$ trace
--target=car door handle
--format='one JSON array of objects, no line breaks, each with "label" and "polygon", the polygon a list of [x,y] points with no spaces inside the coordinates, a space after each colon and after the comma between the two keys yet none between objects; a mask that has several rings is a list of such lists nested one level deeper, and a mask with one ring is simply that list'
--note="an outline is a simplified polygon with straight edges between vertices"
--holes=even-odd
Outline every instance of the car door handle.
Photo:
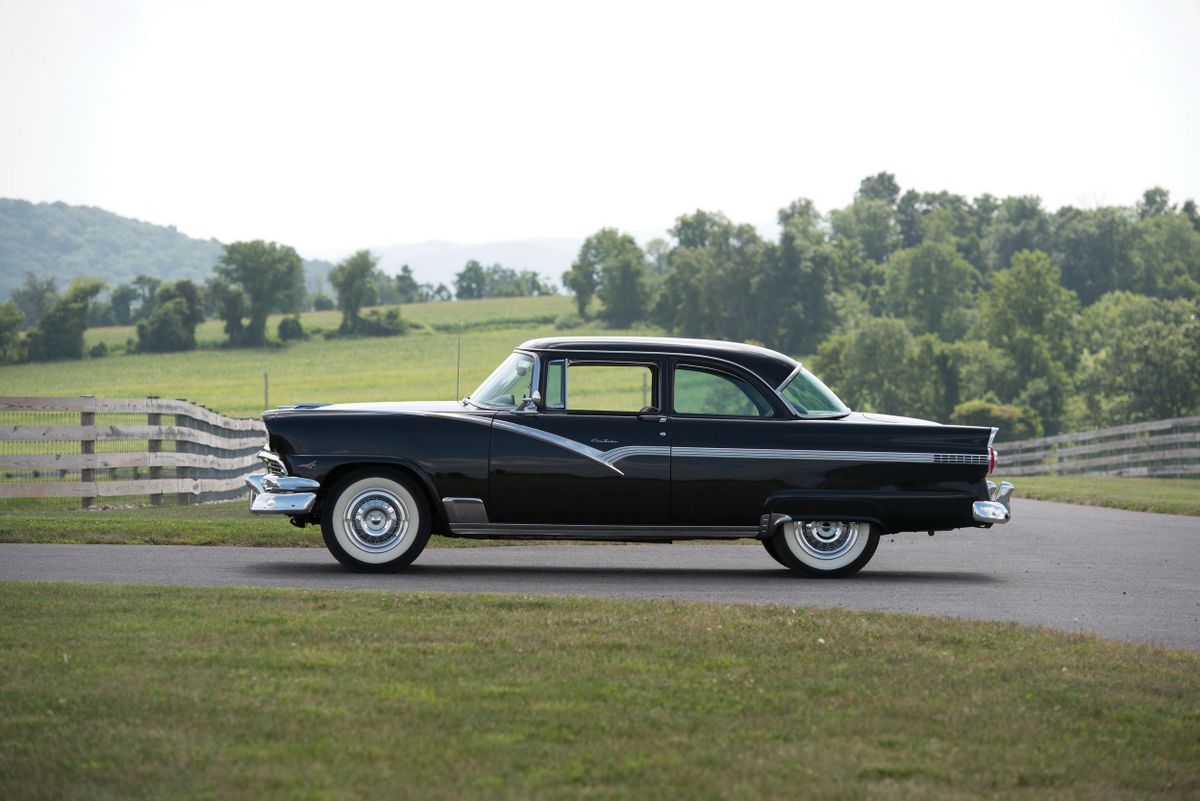
[{"label": "car door handle", "polygon": [[662,415],[659,413],[650,413],[648,414],[639,414],[637,419],[644,421],[655,422],[661,424],[665,424],[667,421],[667,417]]}]

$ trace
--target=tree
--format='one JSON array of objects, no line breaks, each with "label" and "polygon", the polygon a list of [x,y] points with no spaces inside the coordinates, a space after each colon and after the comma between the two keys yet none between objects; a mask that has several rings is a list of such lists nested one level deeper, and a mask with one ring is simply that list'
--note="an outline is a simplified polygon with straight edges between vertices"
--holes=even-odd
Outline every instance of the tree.
[{"label": "tree", "polygon": [[623,328],[645,318],[647,306],[645,281],[646,267],[644,254],[631,235],[623,234],[605,256],[600,266],[600,278],[597,295],[604,305],[601,315],[604,320],[614,327]]},{"label": "tree", "polygon": [[133,323],[132,302],[140,297],[139,291],[129,284],[120,284],[112,290],[110,300],[113,311],[114,320],[115,324],[125,326]]},{"label": "tree", "polygon": [[[293,312],[300,308],[304,295],[303,262],[292,247],[256,240],[225,245],[218,264],[214,269],[219,280],[227,285],[228,290],[217,290],[221,300],[234,301],[234,290],[240,291],[243,297],[240,307],[236,301],[222,305],[226,328],[234,345],[261,346],[266,342],[265,327],[268,315],[274,312]],[[248,317],[248,322],[243,325],[241,317]],[[235,318],[228,316],[236,313],[240,316]]]},{"label": "tree", "polygon": [[1041,199],[1034,196],[1006,197],[999,205],[987,229],[985,245],[986,265],[989,271],[1001,270],[1009,266],[1015,253],[1024,250],[1032,251],[1037,250],[1048,252],[1050,248],[1050,222],[1041,206]]},{"label": "tree", "polygon": [[33,272],[27,271],[21,288],[11,292],[12,299],[24,316],[24,326],[28,328],[36,324],[47,311],[54,306],[58,299],[58,294],[54,277],[39,279]]},{"label": "tree", "polygon": [[395,277],[396,290],[399,297],[399,302],[404,303],[415,303],[420,301],[420,293],[419,286],[415,278],[409,265],[405,264],[401,268],[399,272]]},{"label": "tree", "polygon": [[133,282],[140,304],[134,316],[135,321],[147,319],[153,312],[158,289],[162,282],[159,278],[146,275],[138,275]]},{"label": "tree", "polygon": [[1181,214],[1189,220],[1196,231],[1200,234],[1200,209],[1198,209],[1196,202],[1192,199],[1187,199],[1181,207]]},{"label": "tree", "polygon": [[990,288],[980,297],[978,331],[980,338],[1003,351],[1010,361],[1009,371],[995,377],[1002,401],[1026,403],[1037,411],[1048,435],[1058,433],[1063,423],[1067,396],[1071,388],[1071,375],[1079,358],[1080,348],[1076,324],[1078,299],[1074,292],[1062,286],[1060,272],[1044,252],[1022,251],[1012,257],[1012,267],[993,274]]},{"label": "tree", "polygon": [[202,290],[190,279],[164,284],[158,287],[152,304],[153,310],[147,318],[137,323],[137,350],[143,352],[173,352],[191,350],[196,347],[195,328],[204,320],[205,310]]},{"label": "tree", "polygon": [[633,237],[611,228],[604,228],[586,239],[570,269],[563,274],[563,285],[575,294],[579,315],[586,318],[588,305],[593,296],[599,296],[605,306],[602,316],[612,324],[622,327],[645,316],[647,305],[645,278],[645,256]]},{"label": "tree", "polygon": [[1137,221],[1137,242],[1133,257],[1136,262],[1137,277],[1129,288],[1144,294],[1167,298],[1194,298],[1200,295],[1200,234],[1183,215],[1171,214],[1163,216],[1151,216]]},{"label": "tree", "polygon": [[103,290],[103,283],[95,279],[76,278],[72,282],[67,292],[43,315],[29,332],[27,337],[29,358],[34,361],[39,361],[82,358],[84,347],[84,335],[87,325],[89,303]]},{"label": "tree", "polygon": [[881,172],[875,175],[862,179],[856,198],[880,201],[891,207],[895,207],[900,193],[900,189],[893,173]]},{"label": "tree", "polygon": [[477,260],[471,260],[466,263],[463,270],[456,274],[454,280],[456,298],[461,300],[466,299],[477,299],[485,297],[485,293],[487,285],[487,277],[483,267]]},{"label": "tree", "polygon": [[892,208],[885,201],[861,196],[845,209],[835,211],[830,214],[834,243],[850,254],[850,263],[860,264],[863,260],[883,264],[900,242],[899,233]]},{"label": "tree", "polygon": [[1139,281],[1136,253],[1138,234],[1134,219],[1128,209],[1104,208],[1088,211],[1064,206],[1055,214],[1052,224],[1052,258],[1062,271],[1063,283],[1078,294],[1086,306],[1107,292],[1134,288]]},{"label": "tree", "polygon": [[888,267],[884,307],[889,313],[908,319],[915,332],[933,334],[947,341],[957,340],[965,334],[969,323],[968,311],[980,281],[978,272],[957,253],[952,245],[930,241],[913,248],[899,251],[894,254]]},{"label": "tree", "polygon": [[1170,193],[1164,188],[1156,186],[1145,191],[1136,208],[1137,214],[1140,219],[1155,216],[1164,216],[1174,212],[1174,208],[1170,203]]},{"label": "tree", "polygon": [[24,320],[24,314],[16,303],[10,301],[0,302],[0,363],[14,363],[20,361],[24,356],[24,344],[21,339],[20,331]]},{"label": "tree", "polygon": [[338,307],[342,313],[342,321],[338,331],[345,334],[358,333],[362,327],[362,320],[360,313],[369,292],[369,282],[378,262],[368,250],[360,250],[333,268],[329,274],[329,281],[336,291]]}]

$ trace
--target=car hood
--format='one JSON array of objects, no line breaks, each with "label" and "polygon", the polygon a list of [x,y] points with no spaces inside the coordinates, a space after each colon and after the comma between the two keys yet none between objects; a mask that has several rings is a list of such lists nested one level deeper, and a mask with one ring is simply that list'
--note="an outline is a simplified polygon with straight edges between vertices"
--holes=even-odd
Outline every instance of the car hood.
[{"label": "car hood", "polygon": [[917,418],[876,413],[852,412],[843,419],[853,422],[873,423],[938,426],[942,424],[936,422]]}]

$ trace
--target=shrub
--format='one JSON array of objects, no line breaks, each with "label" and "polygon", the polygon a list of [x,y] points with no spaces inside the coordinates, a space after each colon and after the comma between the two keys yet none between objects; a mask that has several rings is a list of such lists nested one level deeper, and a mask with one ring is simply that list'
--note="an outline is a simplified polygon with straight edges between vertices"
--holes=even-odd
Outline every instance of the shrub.
[{"label": "shrub", "polygon": [[585,322],[578,312],[572,311],[560,315],[555,319],[554,323],[556,330],[571,330],[581,327]]},{"label": "shrub", "polygon": [[101,342],[93,346],[88,351],[88,355],[92,358],[101,358],[109,356],[109,349],[107,343]]},{"label": "shrub", "polygon": [[278,325],[277,331],[279,339],[285,341],[293,341],[305,339],[306,335],[299,316],[291,315],[281,319]]}]

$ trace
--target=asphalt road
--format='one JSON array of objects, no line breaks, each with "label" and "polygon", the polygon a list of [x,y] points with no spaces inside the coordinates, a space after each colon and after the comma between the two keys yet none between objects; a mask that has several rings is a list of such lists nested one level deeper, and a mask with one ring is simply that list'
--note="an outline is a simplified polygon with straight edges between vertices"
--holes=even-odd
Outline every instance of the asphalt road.
[{"label": "asphalt road", "polygon": [[592,545],[547,545],[443,549],[429,548],[407,572],[386,575],[361,575],[347,572],[322,549],[149,546],[0,544],[0,580],[58,580],[117,583],[580,595],[620,598],[669,598],[711,602],[843,607],[1010,621],[1094,632],[1106,637],[1200,651],[1200,518],[1120,511],[1016,499],[1012,523],[986,531],[970,529],[935,535],[907,534],[884,538],[871,564],[856,577],[842,581],[796,578],[780,567],[756,544]]}]

